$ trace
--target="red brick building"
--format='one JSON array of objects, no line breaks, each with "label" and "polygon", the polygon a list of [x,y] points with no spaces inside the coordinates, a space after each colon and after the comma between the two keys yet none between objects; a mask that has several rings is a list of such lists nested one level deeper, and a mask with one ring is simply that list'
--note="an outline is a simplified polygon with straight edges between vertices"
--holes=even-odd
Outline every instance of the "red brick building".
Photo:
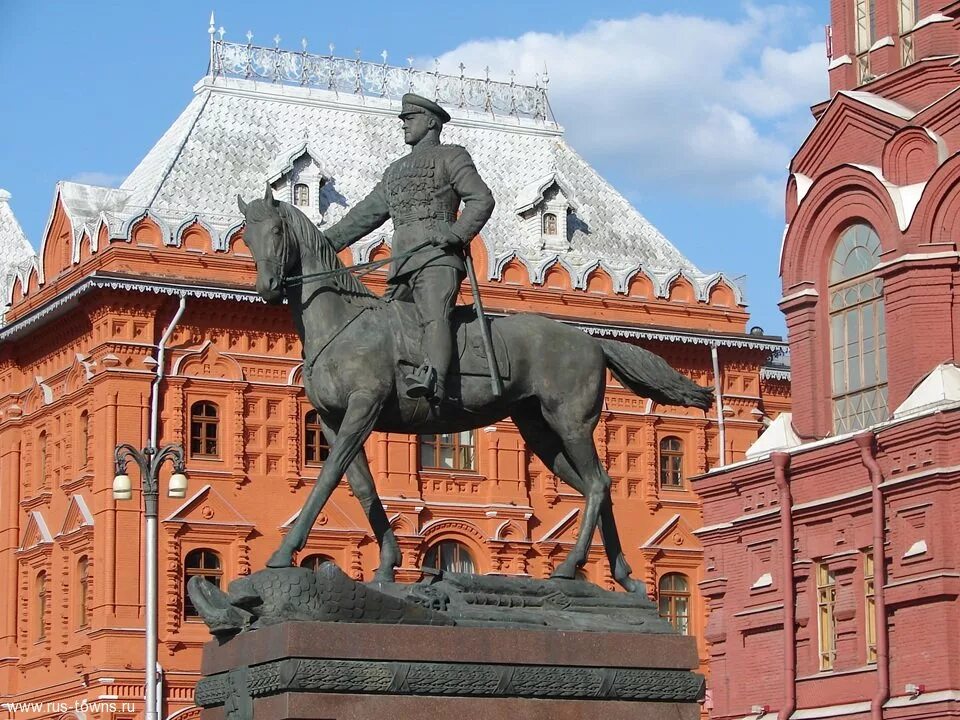
[{"label": "red brick building", "polygon": [[960,499],[960,370],[953,363],[960,349],[959,242],[960,238],[960,3],[937,0],[835,0],[832,4],[830,76],[832,99],[813,108],[817,123],[792,160],[786,195],[786,228],[780,268],[792,363],[792,415],[778,418],[741,462],[694,480],[704,505],[705,527],[695,532],[705,547],[706,566],[701,588],[710,605],[706,636],[709,647],[714,718],[940,718],[960,716],[960,555],[955,537]]},{"label": "red brick building", "polygon": [[[223,583],[263,566],[308,494],[325,454],[300,383],[301,348],[285,308],[266,307],[252,291],[254,274],[235,197],[260,197],[269,182],[278,198],[295,202],[323,228],[371,189],[389,160],[403,153],[397,92],[422,82],[454,115],[442,139],[466,145],[497,200],[497,212],[472,246],[486,305],[493,312],[537,311],[577,325],[590,333],[645,344],[702,384],[716,386],[721,402],[709,412],[660,407],[611,383],[596,439],[614,482],[612,493],[628,559],[679,629],[698,636],[703,660],[702,550],[693,532],[701,523],[699,502],[687,479],[721,463],[739,460],[762,429],[762,419],[787,409],[788,372],[764,367],[784,347],[778,339],[746,332],[747,315],[740,289],[723,275],[702,273],[568,146],[541,89],[381,66],[214,41],[211,73],[197,84],[194,99],[119,189],[62,182],[57,187],[36,268],[12,252],[7,319],[0,336],[0,702],[43,702],[38,712],[18,711],[15,717],[130,718],[142,712],[144,639],[143,520],[139,491],[126,503],[111,498],[115,444],[147,444],[152,400],[157,397],[160,443],[181,442],[187,450],[190,486],[185,500],[160,499],[160,663],[164,671],[161,718],[190,717],[202,643],[210,637],[184,597],[185,580],[196,573]],[[513,423],[446,437],[375,434],[365,448],[404,555],[399,579],[414,581],[425,562],[474,571],[546,576],[571,546],[583,502],[526,450]],[[297,561],[330,557],[354,577],[369,577],[377,562],[376,546],[361,509],[345,484],[336,490]],[[353,248],[352,263],[389,253],[390,226]],[[606,588],[614,585],[597,543],[583,572]],[[80,715],[53,714],[46,704],[85,700],[105,703]],[[182,304],[183,314],[172,328],[161,365],[158,346]],[[383,290],[384,273],[367,276],[372,289]],[[18,225],[0,244],[22,240]]]}]

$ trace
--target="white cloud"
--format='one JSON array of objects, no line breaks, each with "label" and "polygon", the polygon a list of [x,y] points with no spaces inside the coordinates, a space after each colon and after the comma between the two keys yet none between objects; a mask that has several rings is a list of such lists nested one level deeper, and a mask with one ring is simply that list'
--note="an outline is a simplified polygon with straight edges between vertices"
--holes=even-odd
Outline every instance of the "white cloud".
[{"label": "white cloud", "polygon": [[815,42],[792,52],[772,47],[765,47],[761,54],[759,66],[748,69],[740,80],[735,83],[738,98],[744,106],[760,117],[775,117],[800,109],[805,110],[815,102],[825,98],[826,85],[825,48],[823,42]]},{"label": "white cloud", "polygon": [[123,180],[125,176],[96,171],[85,171],[76,174],[69,179],[70,181],[83,184],[106,187],[118,187]]},{"label": "white cloud", "polygon": [[762,200],[766,207],[782,205],[785,168],[792,152],[812,124],[807,107],[827,97],[826,59],[822,43],[811,43],[794,48],[780,46],[784,24],[802,21],[790,8],[746,6],[741,19],[732,21],[677,14],[642,14],[627,20],[594,21],[572,34],[527,33],[519,37],[472,41],[439,57],[441,71],[454,72],[461,61],[474,76],[489,65],[491,77],[506,78],[512,68],[525,83],[548,68],[550,103],[571,144],[596,164],[637,186]]}]

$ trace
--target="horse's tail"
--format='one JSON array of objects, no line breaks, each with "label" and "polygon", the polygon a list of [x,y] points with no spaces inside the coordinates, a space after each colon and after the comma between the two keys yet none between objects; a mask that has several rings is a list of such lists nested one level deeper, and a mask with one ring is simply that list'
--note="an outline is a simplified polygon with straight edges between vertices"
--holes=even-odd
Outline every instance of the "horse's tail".
[{"label": "horse's tail", "polygon": [[660,404],[697,407],[706,410],[713,404],[714,394],[712,389],[702,387],[669,366],[663,358],[640,347],[615,340],[599,339],[609,368],[620,383],[638,395],[651,399]]}]

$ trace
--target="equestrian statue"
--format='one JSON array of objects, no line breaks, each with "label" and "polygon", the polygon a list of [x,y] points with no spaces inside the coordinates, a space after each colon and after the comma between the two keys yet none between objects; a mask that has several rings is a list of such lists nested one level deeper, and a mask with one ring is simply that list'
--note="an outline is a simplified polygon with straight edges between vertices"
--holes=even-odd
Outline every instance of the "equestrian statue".
[{"label": "equestrian statue", "polygon": [[[714,394],[672,369],[662,358],[642,348],[619,341],[594,338],[572,326],[527,312],[487,320],[482,311],[467,247],[493,212],[494,200],[464,147],[440,144],[440,131],[450,117],[436,102],[411,94],[404,95],[400,116],[410,153],[390,165],[374,190],[323,233],[295,206],[275,200],[268,184],[264,198],[238,204],[245,218],[244,239],[257,265],[257,291],[268,304],[287,300],[304,349],[303,382],[332,449],[300,514],[267,565],[271,568],[288,568],[343,474],[363,507],[380,547],[380,563],[373,580],[391,583],[402,556],[376,489],[363,446],[372,431],[431,434],[469,431],[510,417],[528,446],[551,471],[586,497],[576,545],[553,571],[553,577],[572,579],[585,561],[593,535],[598,526],[614,579],[626,590],[643,592],[643,584],[633,579],[618,536],[610,494],[611,479],[599,458],[592,438],[602,409],[608,368],[625,388],[662,404],[710,408]],[[383,298],[373,295],[336,254],[389,220],[394,224],[389,291]],[[475,306],[454,306],[463,277],[471,277]]]}]

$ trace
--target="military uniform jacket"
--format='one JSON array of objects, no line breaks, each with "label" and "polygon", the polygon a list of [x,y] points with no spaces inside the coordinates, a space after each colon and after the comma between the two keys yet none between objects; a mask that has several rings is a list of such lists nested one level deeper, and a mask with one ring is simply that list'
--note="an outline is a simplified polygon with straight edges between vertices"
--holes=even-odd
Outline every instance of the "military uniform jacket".
[{"label": "military uniform jacket", "polygon": [[[491,192],[479,175],[467,150],[458,145],[440,144],[415,149],[390,165],[375,188],[340,220],[323,233],[339,249],[350,245],[379,227],[389,218],[393,220],[394,228],[392,252],[395,256],[408,251],[420,243],[437,238],[451,239],[451,232],[460,242],[448,247],[428,246],[399,262],[392,264],[389,279],[395,282],[426,265],[455,267],[464,272],[464,248],[478,233],[492,214],[494,202]],[[464,207],[458,217],[461,201]]]}]

